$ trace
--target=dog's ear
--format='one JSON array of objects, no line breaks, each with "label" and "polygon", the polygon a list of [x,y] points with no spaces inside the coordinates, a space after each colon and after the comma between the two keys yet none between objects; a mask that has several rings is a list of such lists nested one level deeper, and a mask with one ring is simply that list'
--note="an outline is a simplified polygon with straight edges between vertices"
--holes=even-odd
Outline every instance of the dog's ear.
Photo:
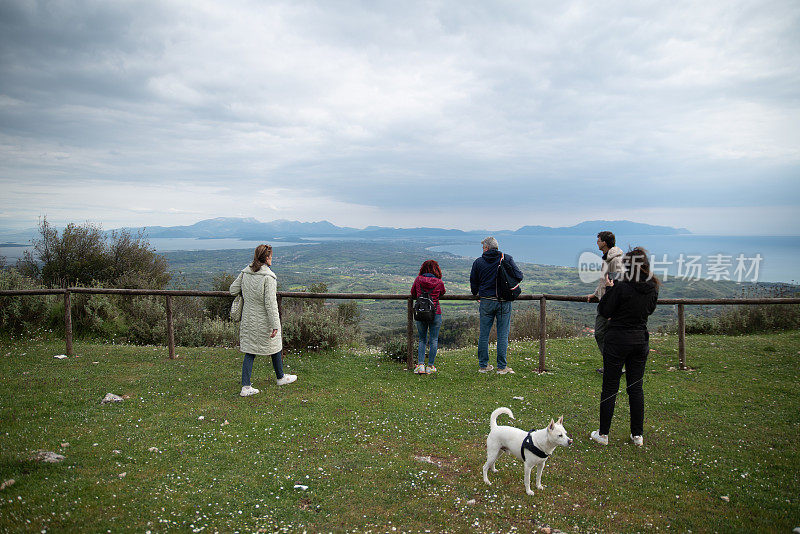
[{"label": "dog's ear", "polygon": [[553,419],[551,418],[548,428],[550,430],[554,430],[554,426],[555,424]]},{"label": "dog's ear", "polygon": [[563,415],[558,419],[557,424],[563,424]]}]

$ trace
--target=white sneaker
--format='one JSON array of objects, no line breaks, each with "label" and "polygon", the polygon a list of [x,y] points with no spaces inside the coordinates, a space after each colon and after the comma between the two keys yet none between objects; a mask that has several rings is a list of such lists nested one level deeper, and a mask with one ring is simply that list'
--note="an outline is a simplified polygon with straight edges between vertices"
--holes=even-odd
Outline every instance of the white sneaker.
[{"label": "white sneaker", "polygon": [[288,374],[284,374],[283,378],[279,379],[276,379],[276,381],[277,385],[281,386],[282,385],[286,385],[295,382],[297,379],[297,375]]},{"label": "white sneaker", "polygon": [[240,393],[240,396],[245,397],[254,395],[259,393],[261,391],[260,390],[248,385],[249,386],[243,386]]},{"label": "white sneaker", "polygon": [[634,445],[639,446],[643,446],[643,436],[639,435],[635,436],[631,435],[631,439]]},{"label": "white sneaker", "polygon": [[418,364],[415,368],[413,372],[415,373],[413,374],[426,374],[425,365],[423,364]]},{"label": "white sneaker", "polygon": [[515,371],[510,367],[505,367],[505,368],[497,370],[497,374],[515,374]]},{"label": "white sneaker", "polygon": [[602,445],[608,445],[608,435],[601,435],[598,430],[596,430],[591,433],[590,438],[598,443]]},{"label": "white sneaker", "polygon": [[491,365],[486,365],[488,366],[479,368],[479,372],[484,373],[490,372],[490,371],[494,370],[494,367]]},{"label": "white sneaker", "polygon": [[428,365],[430,366],[426,366],[425,371],[426,374],[432,374],[437,372],[437,368],[434,366]]}]

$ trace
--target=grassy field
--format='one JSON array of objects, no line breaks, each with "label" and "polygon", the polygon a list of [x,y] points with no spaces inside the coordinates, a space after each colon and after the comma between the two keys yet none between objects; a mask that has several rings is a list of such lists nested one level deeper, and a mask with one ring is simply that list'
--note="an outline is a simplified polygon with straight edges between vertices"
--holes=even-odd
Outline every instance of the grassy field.
[{"label": "grassy field", "polygon": [[[76,357],[57,361],[64,344],[48,340],[6,341],[0,345],[0,482],[13,478],[16,483],[0,491],[0,531],[85,531],[396,532],[531,532],[544,525],[571,532],[691,531],[696,532],[789,532],[800,524],[800,395],[800,332],[743,337],[690,336],[688,343],[689,372],[677,371],[676,337],[655,337],[646,375],[645,445],[641,450],[628,443],[628,409],[626,395],[619,397],[608,448],[589,442],[588,433],[597,426],[600,383],[599,356],[591,338],[549,341],[548,374],[536,375],[537,343],[513,343],[509,361],[518,373],[506,376],[477,374],[474,349],[441,352],[437,358],[438,376],[416,376],[378,354],[350,351],[287,355],[287,370],[300,376],[298,383],[278,389],[266,357],[256,360],[253,384],[263,390],[257,397],[238,398],[241,357],[234,349],[178,348],[179,359],[167,361],[165,348],[76,344]],[[543,474],[544,490],[528,497],[523,490],[521,464],[504,455],[489,487],[481,479],[489,414],[497,406],[510,406],[521,428],[539,427],[562,414],[575,445],[555,452]],[[33,450],[51,450],[67,456],[62,463],[46,464],[30,460]],[[107,391],[129,397],[122,403],[99,404]]]}]

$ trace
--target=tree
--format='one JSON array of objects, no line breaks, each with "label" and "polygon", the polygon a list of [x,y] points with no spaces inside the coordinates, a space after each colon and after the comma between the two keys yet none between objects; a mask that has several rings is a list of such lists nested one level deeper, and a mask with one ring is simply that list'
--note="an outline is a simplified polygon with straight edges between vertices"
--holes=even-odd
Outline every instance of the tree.
[{"label": "tree", "polygon": [[75,285],[91,285],[97,283],[113,287],[164,288],[171,278],[166,259],[156,253],[142,233],[134,236],[126,230],[112,232],[110,241],[101,228],[88,222],[80,225],[69,223],[60,235],[44,216],[39,223],[39,237],[33,240],[33,252],[27,250],[17,265],[23,274],[49,287],[65,287]]}]

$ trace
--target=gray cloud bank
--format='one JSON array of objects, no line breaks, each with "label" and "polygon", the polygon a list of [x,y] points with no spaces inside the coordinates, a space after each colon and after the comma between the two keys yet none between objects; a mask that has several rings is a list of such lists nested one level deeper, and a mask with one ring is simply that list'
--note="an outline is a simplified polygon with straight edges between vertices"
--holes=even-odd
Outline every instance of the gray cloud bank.
[{"label": "gray cloud bank", "polygon": [[179,224],[221,215],[332,221],[341,225],[516,227],[526,224],[570,224],[618,210],[612,217],[716,231],[799,231],[800,73],[800,4],[791,1],[558,3],[510,2],[48,2],[0,1],[0,186],[6,199],[0,222],[30,221],[43,212],[58,220],[98,219],[112,225]]}]

